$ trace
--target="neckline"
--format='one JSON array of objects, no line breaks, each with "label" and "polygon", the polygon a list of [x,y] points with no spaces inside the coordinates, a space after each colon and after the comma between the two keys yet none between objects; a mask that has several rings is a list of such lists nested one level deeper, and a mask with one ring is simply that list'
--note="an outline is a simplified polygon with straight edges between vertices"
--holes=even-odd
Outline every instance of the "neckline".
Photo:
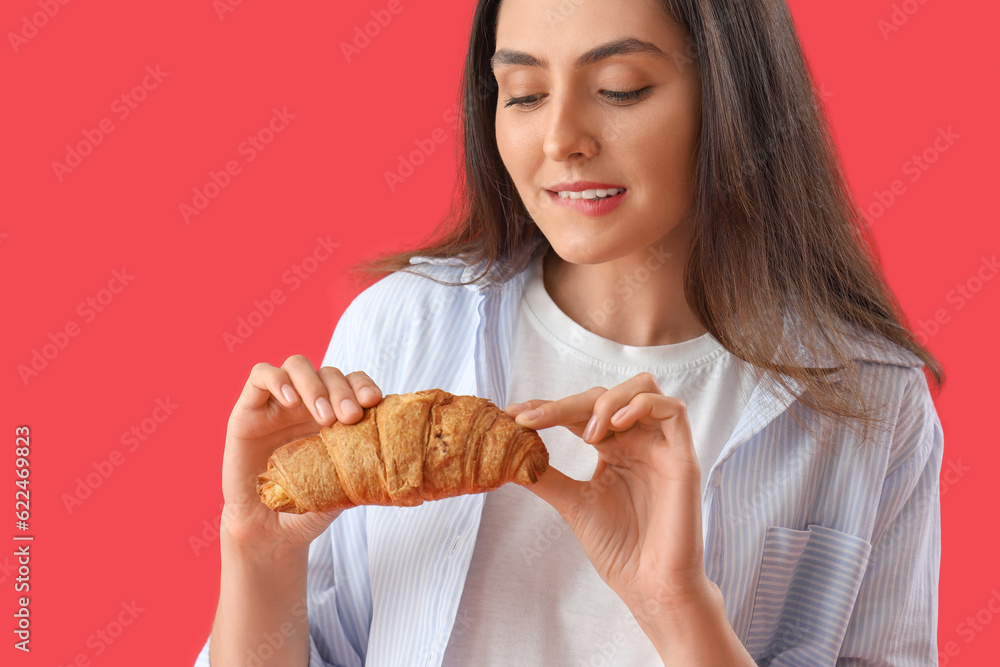
[{"label": "neckline", "polygon": [[636,346],[626,345],[603,337],[588,330],[561,310],[545,289],[543,277],[545,250],[535,253],[529,264],[525,282],[522,302],[528,313],[539,327],[552,338],[594,361],[629,368],[641,367],[646,370],[656,369],[667,372],[690,369],[710,363],[727,352],[710,333],[679,343],[651,346]]}]

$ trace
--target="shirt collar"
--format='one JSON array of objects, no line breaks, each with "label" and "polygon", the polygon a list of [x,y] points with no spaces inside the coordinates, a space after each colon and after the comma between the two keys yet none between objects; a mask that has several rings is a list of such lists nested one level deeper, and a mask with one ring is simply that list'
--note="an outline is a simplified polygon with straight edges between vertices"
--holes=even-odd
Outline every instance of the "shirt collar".
[{"label": "shirt collar", "polygon": [[[488,261],[484,260],[471,264],[459,257],[444,257],[418,256],[411,257],[409,261],[416,271],[425,275],[441,276],[446,275],[454,282],[456,268],[461,268],[460,281],[469,283],[464,287],[481,292],[501,286],[506,286],[508,290],[518,290],[517,297],[521,296],[519,290],[523,285],[523,279],[529,267],[531,257],[547,244],[544,237],[535,237],[528,252],[521,256],[526,259],[514,264],[498,261],[487,269]],[[516,277],[520,279],[511,281]]]},{"label": "shirt collar", "polygon": [[[487,264],[486,260],[470,265],[465,260],[455,257],[444,258],[425,256],[413,256],[409,263],[419,272],[426,275],[457,277],[455,269],[462,268],[460,279],[464,283],[483,274],[478,280],[464,287],[481,292],[489,289],[502,287],[518,300],[522,291],[531,256],[540,250],[544,242],[543,238],[536,241],[526,261],[517,266],[496,262],[484,273]],[[923,366],[923,361],[911,352],[853,324],[842,322],[842,327],[848,338],[847,357],[857,360],[911,367]],[[831,367],[836,365],[836,357],[821,337],[817,356],[810,355],[794,332],[800,319],[787,313],[784,322],[786,338],[795,349],[794,356],[801,364],[816,367]]]},{"label": "shirt collar", "polygon": [[[924,362],[915,354],[870,331],[843,320],[839,320],[840,331],[846,336],[846,356],[852,360],[889,364],[910,367],[921,367]],[[838,365],[837,358],[823,337],[817,333],[817,350],[813,353],[809,353],[795,332],[803,330],[800,318],[790,313],[785,314],[785,338],[794,349],[794,356],[798,363],[804,366],[820,368],[828,368]]]},{"label": "shirt collar", "polygon": [[[495,401],[505,399],[513,332],[529,266],[514,270],[494,265],[477,283],[466,285],[469,290],[478,290],[480,299],[480,318],[477,339],[492,349],[491,353],[481,354],[477,343],[477,356],[484,365],[476,371],[481,381],[480,392],[488,391]],[[709,480],[719,465],[741,446],[788,408],[805,389],[789,377],[790,392],[776,382],[768,390],[758,383],[733,433],[709,471]],[[849,334],[847,356],[855,360],[906,366],[919,366],[923,363],[916,355],[853,325],[845,323],[844,327]],[[416,271],[425,274],[436,274],[446,282],[454,282],[459,271],[463,282],[483,273],[484,261],[470,267],[462,259],[419,256],[410,260]],[[794,357],[799,363],[817,367],[832,367],[837,365],[835,355],[823,345],[816,354],[809,354],[798,336],[787,339],[795,349]],[[784,322],[786,336],[800,330],[795,317],[786,315]],[[704,502],[713,486],[706,483],[703,498]]]}]

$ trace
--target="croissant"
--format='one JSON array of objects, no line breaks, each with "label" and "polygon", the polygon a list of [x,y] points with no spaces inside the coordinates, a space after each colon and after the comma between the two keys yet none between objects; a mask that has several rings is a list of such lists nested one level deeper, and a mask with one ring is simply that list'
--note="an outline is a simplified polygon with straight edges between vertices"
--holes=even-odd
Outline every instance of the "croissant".
[{"label": "croissant", "polygon": [[423,501],[490,491],[512,481],[524,485],[533,484],[548,467],[548,453],[536,430],[521,426],[489,400],[474,396],[457,396],[437,388],[410,393],[386,395],[380,403],[364,410],[363,418],[351,426],[339,422],[321,429],[320,434],[300,438],[274,450],[267,463],[267,470],[257,476],[257,491],[263,502],[274,511],[291,513],[322,512],[360,505],[419,506]]}]

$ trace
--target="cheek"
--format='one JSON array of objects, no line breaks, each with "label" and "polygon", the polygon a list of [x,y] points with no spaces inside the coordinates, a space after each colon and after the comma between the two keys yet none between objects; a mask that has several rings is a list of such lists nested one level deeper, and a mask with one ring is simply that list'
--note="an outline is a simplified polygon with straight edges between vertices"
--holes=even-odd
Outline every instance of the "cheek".
[{"label": "cheek", "polygon": [[523,142],[523,131],[509,118],[505,112],[496,120],[496,136],[498,145],[503,149],[508,149]]},{"label": "cheek", "polygon": [[643,120],[634,133],[623,134],[622,140],[627,143],[622,147],[635,156],[635,164],[639,166],[647,173],[659,175],[658,178],[675,185],[679,182],[688,180],[694,164],[698,138],[699,122],[689,110],[669,109],[660,109]]},{"label": "cheek", "polygon": [[525,173],[532,163],[532,157],[537,150],[530,133],[523,129],[515,127],[509,122],[498,120],[496,124],[496,141],[501,158],[505,166],[517,184],[530,175]]},{"label": "cheek", "polygon": [[500,118],[499,113],[495,123],[495,137],[500,154],[506,164],[509,157],[512,153],[510,145],[510,131],[507,123]]}]

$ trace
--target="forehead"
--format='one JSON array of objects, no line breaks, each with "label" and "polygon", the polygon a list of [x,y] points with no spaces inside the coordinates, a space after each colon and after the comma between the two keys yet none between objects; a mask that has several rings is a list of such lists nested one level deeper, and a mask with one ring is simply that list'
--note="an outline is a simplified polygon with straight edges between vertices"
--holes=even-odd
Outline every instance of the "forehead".
[{"label": "forehead", "polygon": [[555,67],[571,66],[581,68],[593,65],[613,55],[630,55],[660,60],[669,59],[670,53],[684,50],[686,36],[682,28],[669,18],[660,0],[502,0],[498,13],[496,39],[497,51],[492,63],[495,71],[511,66],[523,66],[545,70]]}]

